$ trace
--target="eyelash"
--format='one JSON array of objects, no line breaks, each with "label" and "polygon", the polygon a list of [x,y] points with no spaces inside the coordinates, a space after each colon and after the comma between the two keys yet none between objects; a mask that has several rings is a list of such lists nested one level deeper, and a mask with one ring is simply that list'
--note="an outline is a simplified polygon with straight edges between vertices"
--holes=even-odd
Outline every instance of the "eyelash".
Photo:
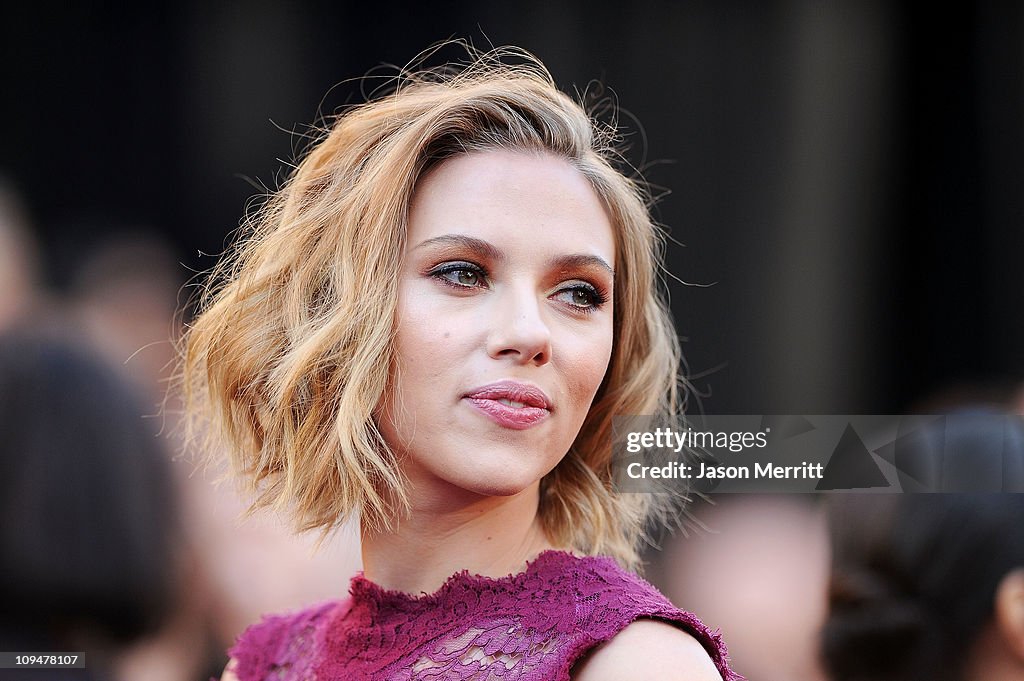
[{"label": "eyelash", "polygon": [[[432,270],[427,274],[446,285],[459,290],[478,288],[480,286],[459,283],[448,276],[454,273],[465,272],[470,272],[474,274],[481,280],[486,282],[488,275],[487,271],[478,265],[463,261],[443,263]],[[590,297],[591,303],[587,305],[579,305],[575,303],[562,301],[574,310],[586,314],[590,314],[603,307],[607,300],[607,296],[595,286],[588,283],[581,282],[559,290],[556,294],[581,291]]]},{"label": "eyelash", "polygon": [[437,279],[443,283],[459,289],[465,289],[476,288],[477,286],[459,283],[444,275],[460,272],[470,272],[476,275],[482,280],[486,280],[488,275],[486,271],[481,267],[472,263],[461,261],[456,262],[451,262],[440,265],[429,272],[429,275]]}]

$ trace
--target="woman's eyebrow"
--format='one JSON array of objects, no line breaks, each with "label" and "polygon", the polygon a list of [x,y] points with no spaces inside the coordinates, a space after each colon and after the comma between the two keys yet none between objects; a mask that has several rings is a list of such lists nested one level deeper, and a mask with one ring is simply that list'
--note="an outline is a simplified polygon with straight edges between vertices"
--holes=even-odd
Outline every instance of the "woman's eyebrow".
[{"label": "woman's eyebrow", "polygon": [[462,235],[452,234],[448,234],[431,238],[424,241],[415,246],[414,250],[429,246],[437,245],[462,248],[474,251],[482,255],[491,260],[498,261],[505,260],[501,251],[487,241],[478,238]]},{"label": "woman's eyebrow", "polygon": [[595,266],[606,271],[613,277],[615,273],[613,267],[605,260],[599,256],[586,254],[574,254],[570,255],[557,256],[551,260],[552,265],[561,269],[571,269],[591,267]]},{"label": "woman's eyebrow", "polygon": [[[491,260],[500,262],[505,259],[504,254],[496,247],[487,241],[474,237],[455,234],[447,234],[430,238],[416,245],[413,250],[431,246],[438,246],[462,248],[476,252]],[[574,269],[590,267],[597,267],[606,271],[614,277],[614,269],[608,262],[599,256],[587,254],[572,254],[556,256],[550,260],[550,266],[562,269]]]}]

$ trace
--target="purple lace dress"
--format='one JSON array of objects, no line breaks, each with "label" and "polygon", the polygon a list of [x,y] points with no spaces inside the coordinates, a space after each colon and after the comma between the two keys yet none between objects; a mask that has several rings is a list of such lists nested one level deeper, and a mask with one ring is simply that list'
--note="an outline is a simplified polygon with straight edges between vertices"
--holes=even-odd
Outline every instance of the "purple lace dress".
[{"label": "purple lace dress", "polygon": [[545,551],[520,574],[494,579],[462,573],[452,576],[435,594],[416,596],[385,590],[360,575],[352,579],[349,598],[285,616],[269,617],[245,630],[230,653],[237,663],[236,673],[240,681],[380,681],[469,681],[569,681],[571,668],[583,655],[639,618],[653,618],[672,623],[694,636],[705,647],[725,681],[741,680],[727,665],[725,647],[719,635],[706,627],[693,615],[676,608],[652,586],[605,557],[577,557],[561,551]]}]

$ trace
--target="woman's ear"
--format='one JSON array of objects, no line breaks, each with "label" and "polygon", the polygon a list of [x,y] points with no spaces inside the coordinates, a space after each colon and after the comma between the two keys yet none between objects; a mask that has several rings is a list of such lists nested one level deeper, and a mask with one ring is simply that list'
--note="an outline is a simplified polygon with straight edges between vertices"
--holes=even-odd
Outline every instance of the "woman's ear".
[{"label": "woman's ear", "polygon": [[995,614],[995,620],[999,634],[1008,648],[1017,658],[1020,662],[1024,663],[1024,567],[1009,571],[1002,579],[997,587],[994,606]]}]

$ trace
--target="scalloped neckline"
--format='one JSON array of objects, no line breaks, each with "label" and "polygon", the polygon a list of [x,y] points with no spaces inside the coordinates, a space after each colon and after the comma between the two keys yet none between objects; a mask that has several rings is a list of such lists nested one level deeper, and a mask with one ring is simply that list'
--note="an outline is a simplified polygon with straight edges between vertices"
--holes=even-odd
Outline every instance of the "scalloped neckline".
[{"label": "scalloped neckline", "polygon": [[598,556],[579,556],[562,549],[546,549],[527,562],[524,570],[499,577],[491,577],[470,572],[464,569],[449,576],[441,586],[431,593],[423,592],[413,594],[399,590],[386,589],[366,577],[362,571],[352,578],[349,592],[356,601],[363,599],[399,604],[411,604],[434,603],[443,598],[455,588],[465,585],[476,585],[497,586],[508,588],[536,572],[542,564],[553,562],[578,561],[602,558]]}]

